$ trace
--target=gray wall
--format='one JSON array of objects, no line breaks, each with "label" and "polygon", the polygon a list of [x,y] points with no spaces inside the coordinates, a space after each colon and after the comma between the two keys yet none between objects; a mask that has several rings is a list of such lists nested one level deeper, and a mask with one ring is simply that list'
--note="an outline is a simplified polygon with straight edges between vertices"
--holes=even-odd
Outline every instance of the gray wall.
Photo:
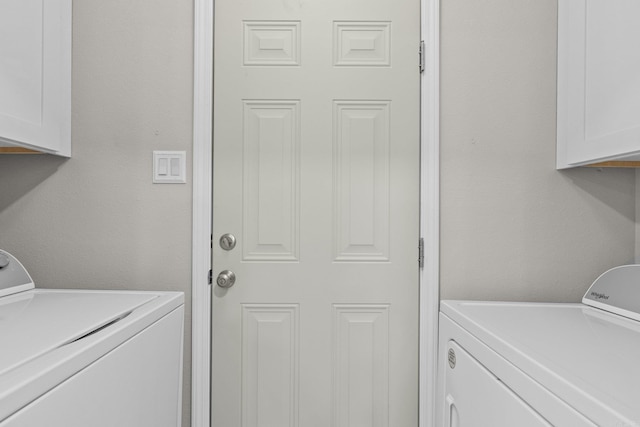
[{"label": "gray wall", "polygon": [[[46,155],[0,156],[0,247],[16,255],[32,274],[37,287],[178,290],[186,292],[188,313],[190,308],[191,250],[191,185],[152,185],[152,150],[186,150],[190,159],[192,132],[192,2],[188,0],[84,0],[74,2],[72,159],[66,160]],[[185,426],[189,426],[190,326],[188,321],[185,333],[184,406]]]},{"label": "gray wall", "polygon": [[594,279],[607,268],[633,261],[635,249],[635,174],[634,170],[580,169],[561,172],[555,170],[555,71],[557,2],[553,0],[442,0],[441,33],[441,294],[443,298],[511,300],[578,301]]}]

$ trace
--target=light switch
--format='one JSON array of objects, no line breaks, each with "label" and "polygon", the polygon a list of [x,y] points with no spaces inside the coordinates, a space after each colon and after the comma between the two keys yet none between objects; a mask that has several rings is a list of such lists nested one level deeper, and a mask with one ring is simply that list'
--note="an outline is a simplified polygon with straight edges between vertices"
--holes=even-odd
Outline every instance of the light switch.
[{"label": "light switch", "polygon": [[166,176],[168,173],[167,159],[160,157],[162,158],[158,158],[158,167],[157,174],[160,176]]},{"label": "light switch", "polygon": [[171,173],[170,173],[172,177],[176,177],[180,176],[181,169],[180,166],[180,159],[178,158],[171,158],[170,161],[171,169]]},{"label": "light switch", "polygon": [[153,183],[186,183],[186,151],[153,151]]}]

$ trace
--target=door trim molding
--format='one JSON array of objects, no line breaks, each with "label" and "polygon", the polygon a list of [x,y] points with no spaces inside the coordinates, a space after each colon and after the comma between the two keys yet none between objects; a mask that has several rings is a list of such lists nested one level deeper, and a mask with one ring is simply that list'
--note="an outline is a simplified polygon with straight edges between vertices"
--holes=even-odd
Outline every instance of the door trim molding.
[{"label": "door trim molding", "polygon": [[191,390],[191,426],[196,427],[210,427],[210,395],[211,339],[210,314],[211,287],[208,282],[208,275],[211,268],[212,186],[212,130],[213,96],[213,0],[194,0],[194,63],[193,112],[194,116],[193,131],[193,155],[192,248],[192,301]]},{"label": "door trim molding", "polygon": [[439,249],[440,245],[439,226],[439,184],[439,110],[440,4],[440,0],[421,0],[421,37],[425,45],[424,72],[421,78],[421,160],[420,233],[424,241],[424,267],[420,272],[420,307],[419,410],[419,427],[435,427],[438,342],[439,288]]},{"label": "door trim molding", "polygon": [[[208,282],[208,273],[211,268],[212,170],[213,66],[213,0],[194,0],[194,111],[193,138],[192,275],[191,426],[196,427],[210,427],[210,394],[211,350],[212,346],[210,322],[211,314],[211,286]],[[439,295],[439,0],[421,0],[421,34],[426,46],[425,71],[421,78],[421,230],[420,235],[425,238],[425,267],[420,273],[420,399],[419,406],[420,427],[432,427],[434,422],[436,385]]]}]

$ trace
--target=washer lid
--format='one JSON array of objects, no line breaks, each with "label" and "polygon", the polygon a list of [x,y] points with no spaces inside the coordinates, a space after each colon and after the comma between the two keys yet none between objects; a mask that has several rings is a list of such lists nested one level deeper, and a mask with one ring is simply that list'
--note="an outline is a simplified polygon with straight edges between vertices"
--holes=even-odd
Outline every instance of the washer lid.
[{"label": "washer lid", "polygon": [[157,298],[158,295],[147,293],[136,293],[64,291],[29,290],[21,293],[0,298],[0,335],[2,339],[0,355],[0,376],[47,353],[87,336],[126,317],[137,308]]},{"label": "washer lid", "polygon": [[637,402],[640,395],[640,370],[637,365],[640,360],[640,322],[580,304],[513,303],[459,301],[443,301],[441,305],[442,312],[500,355],[598,425],[634,425],[640,418],[640,407]]}]

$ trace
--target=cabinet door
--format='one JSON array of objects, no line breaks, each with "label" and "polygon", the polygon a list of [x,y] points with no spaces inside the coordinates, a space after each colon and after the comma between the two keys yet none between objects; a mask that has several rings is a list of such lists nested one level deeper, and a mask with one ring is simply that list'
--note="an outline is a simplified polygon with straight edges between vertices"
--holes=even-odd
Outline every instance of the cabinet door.
[{"label": "cabinet door", "polygon": [[636,0],[558,0],[558,57],[557,168],[563,168],[588,164],[606,160],[640,160],[640,50],[638,46],[640,39],[640,26],[637,21],[640,11],[640,3]]},{"label": "cabinet door", "polygon": [[0,5],[0,146],[20,146],[66,156],[70,156],[71,74],[71,0],[1,0]]}]

